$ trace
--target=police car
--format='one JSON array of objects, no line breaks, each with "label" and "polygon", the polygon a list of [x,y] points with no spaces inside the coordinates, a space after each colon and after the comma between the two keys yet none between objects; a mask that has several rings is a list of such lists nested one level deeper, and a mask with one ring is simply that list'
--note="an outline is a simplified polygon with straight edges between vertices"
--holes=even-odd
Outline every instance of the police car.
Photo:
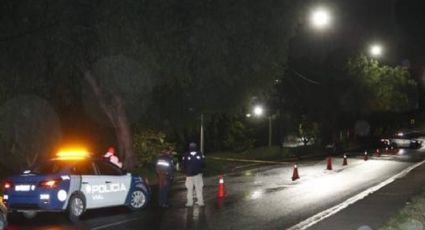
[{"label": "police car", "polygon": [[3,204],[1,196],[0,198],[0,230],[3,230],[7,225],[7,210],[5,206]]},{"label": "police car", "polygon": [[139,210],[144,208],[147,204],[150,198],[151,194],[150,188],[144,178],[124,171],[106,160],[89,157],[86,152],[66,151],[58,153],[56,158],[52,159],[41,164],[31,170],[26,170],[22,174],[10,177],[6,179],[3,185],[4,192],[3,199],[9,211],[16,211],[22,213],[25,217],[32,218],[37,212],[44,211],[65,211],[69,219],[74,222],[78,221],[80,217],[86,210],[91,209],[124,205],[133,210]]}]

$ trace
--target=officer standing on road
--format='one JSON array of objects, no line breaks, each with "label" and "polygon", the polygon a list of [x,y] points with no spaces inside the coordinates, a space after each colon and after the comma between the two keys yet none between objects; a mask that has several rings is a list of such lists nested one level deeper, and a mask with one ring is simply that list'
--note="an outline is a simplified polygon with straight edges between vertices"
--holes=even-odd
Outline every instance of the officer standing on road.
[{"label": "officer standing on road", "polygon": [[167,208],[169,207],[168,200],[168,194],[171,187],[171,184],[173,179],[174,165],[171,154],[171,149],[167,148],[160,152],[160,153],[157,159],[156,158],[155,167],[156,171],[158,180],[159,198],[159,207],[162,208]]},{"label": "officer standing on road", "polygon": [[183,172],[186,174],[186,180],[185,185],[187,189],[187,200],[186,207],[193,207],[193,193],[194,187],[196,191],[197,203],[195,203],[199,206],[204,206],[203,195],[203,183],[202,172],[205,166],[205,156],[201,152],[197,150],[197,145],[193,142],[189,144],[189,151],[185,153],[182,159]]}]

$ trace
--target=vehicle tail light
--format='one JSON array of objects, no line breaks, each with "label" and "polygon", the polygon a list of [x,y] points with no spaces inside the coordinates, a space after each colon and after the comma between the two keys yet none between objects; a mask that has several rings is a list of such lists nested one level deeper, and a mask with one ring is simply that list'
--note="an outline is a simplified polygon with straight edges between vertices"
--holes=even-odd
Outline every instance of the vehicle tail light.
[{"label": "vehicle tail light", "polygon": [[3,185],[3,188],[6,190],[13,188],[14,185],[13,182],[12,182],[8,180],[6,180]]},{"label": "vehicle tail light", "polygon": [[55,179],[48,180],[44,180],[40,182],[39,181],[38,187],[43,188],[49,189],[56,188],[59,186],[62,181],[62,179],[61,178],[57,178]]}]

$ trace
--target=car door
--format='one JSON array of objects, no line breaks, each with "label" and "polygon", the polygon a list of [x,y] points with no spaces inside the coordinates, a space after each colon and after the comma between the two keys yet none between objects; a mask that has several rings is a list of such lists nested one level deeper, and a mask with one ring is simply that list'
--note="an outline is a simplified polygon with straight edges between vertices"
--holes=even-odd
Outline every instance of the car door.
[{"label": "car door", "polygon": [[124,205],[128,192],[130,188],[131,180],[131,175],[125,173],[119,168],[110,162],[106,161],[98,160],[100,161],[96,161],[97,170],[99,175],[102,179],[105,185],[102,192],[105,198],[105,205],[111,206],[120,205]]},{"label": "car door", "polygon": [[76,164],[72,170],[74,175],[81,175],[81,186],[80,190],[84,195],[86,199],[86,208],[89,209],[93,208],[102,207],[105,198],[100,192],[100,187],[104,186],[104,179],[100,177],[96,171],[95,166],[93,162],[89,160],[84,160],[86,161],[81,161]]}]

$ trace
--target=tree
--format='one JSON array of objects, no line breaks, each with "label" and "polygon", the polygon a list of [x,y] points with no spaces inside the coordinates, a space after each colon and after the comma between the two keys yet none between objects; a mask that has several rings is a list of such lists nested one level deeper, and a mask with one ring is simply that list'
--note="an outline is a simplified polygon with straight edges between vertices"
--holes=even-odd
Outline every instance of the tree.
[{"label": "tree", "polygon": [[2,148],[6,150],[0,153],[3,160],[0,163],[2,168],[10,172],[15,172],[20,169],[21,170],[27,167],[33,166],[37,161],[50,157],[61,140],[62,135],[60,123],[58,115],[52,107],[47,101],[33,95],[31,96],[20,96],[6,102],[0,111],[0,133]]},{"label": "tree", "polygon": [[[125,57],[121,56],[117,56],[101,60],[92,66],[92,70],[85,72],[85,78],[92,90],[96,99],[95,102],[99,104],[101,109],[108,119],[109,123],[113,126],[120,149],[124,158],[124,163],[127,168],[131,169],[135,167],[137,162],[135,155],[132,141],[133,137],[130,127],[129,117],[137,117],[140,111],[145,111],[145,104],[149,102],[150,93],[153,87],[151,83],[153,79],[140,64]],[[95,107],[94,101],[86,100],[86,105],[88,109]],[[95,110],[88,110],[95,117],[99,117]]]},{"label": "tree", "polygon": [[362,56],[352,59],[348,63],[348,72],[351,79],[351,87],[341,98],[341,105],[346,110],[356,110],[368,113],[373,112],[398,112],[409,111],[417,108],[418,99],[417,84],[411,77],[406,67],[399,66],[393,67],[379,64],[377,60],[371,59],[365,56]]},{"label": "tree", "polygon": [[239,113],[241,108],[245,107],[251,97],[269,90],[273,85],[275,79],[282,74],[281,66],[286,64],[288,41],[291,37],[299,15],[300,2],[286,1],[256,1],[222,0],[220,1],[187,1],[182,5],[180,1],[166,1],[150,7],[157,7],[154,12],[168,15],[169,17],[153,16],[149,24],[153,27],[148,36],[152,38],[146,41],[153,41],[152,47],[159,47],[158,54],[161,66],[161,74],[168,79],[158,86],[155,91],[155,108],[150,111],[157,111],[159,122],[168,121],[163,124],[174,124],[176,134],[184,138],[185,134],[193,130],[194,123],[199,123],[199,119],[201,113],[205,115],[207,122],[210,116],[221,113],[233,114]]},{"label": "tree", "polygon": [[[55,1],[49,0],[16,2],[8,0],[2,5],[1,12],[5,15],[0,26],[3,33],[0,37],[2,68],[0,77],[5,79],[6,89],[20,89],[12,94],[31,92],[50,100],[64,114],[85,103],[86,113],[96,120],[107,121],[114,129],[119,147],[124,158],[126,166],[130,168],[135,164],[131,136],[131,125],[138,122],[163,128],[176,125],[175,131],[182,137],[187,127],[194,127],[193,115],[203,113],[232,113],[251,95],[267,89],[279,74],[287,56],[287,41],[291,37],[301,3],[287,0],[283,1],[227,0],[211,1],[147,0],[100,1],[96,0]],[[96,107],[103,113],[92,113]]]}]

